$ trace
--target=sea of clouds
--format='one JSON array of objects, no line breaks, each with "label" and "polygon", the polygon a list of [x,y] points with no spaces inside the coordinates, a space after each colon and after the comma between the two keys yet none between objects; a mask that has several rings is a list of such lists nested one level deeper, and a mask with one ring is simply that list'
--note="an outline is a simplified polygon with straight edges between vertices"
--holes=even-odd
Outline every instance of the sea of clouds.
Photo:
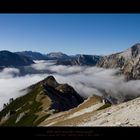
[{"label": "sea of clouds", "polygon": [[[109,94],[113,97],[119,100],[124,99],[125,97],[130,95],[135,97],[136,96],[140,95],[140,80],[125,81],[125,79],[123,75],[118,75],[119,70],[117,69],[107,69],[94,67],[82,66],[69,66],[57,65],[52,61],[34,61],[37,63],[30,66],[26,67],[26,74],[21,76],[20,71],[20,69],[14,68],[7,68],[3,69],[0,73],[0,109],[2,109],[3,105],[3,104],[8,102],[10,98],[16,98],[25,94],[27,93],[19,91],[29,86],[36,83],[50,75],[53,75],[58,82],[61,83],[67,83],[73,87],[80,95],[84,97],[88,97],[93,95],[97,95],[102,96],[105,92]],[[34,74],[28,73],[28,69],[32,69],[31,68],[36,71],[36,74]]]}]

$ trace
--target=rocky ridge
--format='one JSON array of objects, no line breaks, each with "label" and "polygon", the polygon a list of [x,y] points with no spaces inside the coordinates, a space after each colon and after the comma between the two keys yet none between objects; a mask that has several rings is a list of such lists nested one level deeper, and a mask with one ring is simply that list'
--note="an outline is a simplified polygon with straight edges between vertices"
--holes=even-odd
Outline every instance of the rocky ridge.
[{"label": "rocky ridge", "polygon": [[140,79],[140,44],[138,43],[134,45],[130,48],[122,52],[110,55],[104,57],[99,61],[98,61],[97,65],[98,67],[109,68],[120,68],[120,71],[125,75],[127,80],[138,79]]},{"label": "rocky ridge", "polygon": [[57,82],[53,76],[48,76],[48,77],[41,81],[25,89],[27,93],[23,96],[17,98],[8,104],[4,106],[3,110],[1,111],[0,112],[0,125],[3,126],[35,126],[39,124],[45,119],[53,114],[57,112],[65,111],[73,108],[76,107],[84,101],[84,100],[72,87],[67,84],[61,84],[57,83]]}]

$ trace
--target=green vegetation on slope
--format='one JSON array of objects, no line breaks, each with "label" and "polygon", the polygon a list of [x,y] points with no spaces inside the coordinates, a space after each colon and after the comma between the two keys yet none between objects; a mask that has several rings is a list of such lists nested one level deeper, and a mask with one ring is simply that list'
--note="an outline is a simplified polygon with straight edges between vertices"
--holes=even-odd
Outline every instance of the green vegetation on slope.
[{"label": "green vegetation on slope", "polygon": [[[85,100],[70,86],[66,84],[62,85],[58,83],[57,82],[53,76],[48,76],[48,77],[41,81],[36,84],[33,85],[26,89],[28,90],[27,94],[14,100],[10,99],[10,100],[9,104],[5,104],[3,109],[0,113],[0,125],[3,126],[37,126],[48,117],[51,115],[60,111],[64,111],[68,110],[77,106]],[[59,87],[59,90],[56,88]]]},{"label": "green vegetation on slope", "polygon": [[[42,89],[42,88],[40,85],[34,86],[33,89],[30,90],[29,93],[23,96],[16,99],[11,103],[4,109],[0,112],[0,119],[6,115],[6,114],[10,112],[8,111],[13,111],[13,113],[8,120],[3,123],[2,122],[2,126],[34,126],[39,125],[37,124],[41,122],[40,121],[48,117],[50,115],[46,115],[41,118],[34,124],[34,122],[38,117],[39,116],[35,114],[38,113],[41,109],[41,107],[42,103],[37,101],[36,102],[37,95],[42,94],[44,93],[41,93]],[[17,117],[21,114],[19,113],[23,113],[24,111],[25,115],[16,123],[16,121]]]}]

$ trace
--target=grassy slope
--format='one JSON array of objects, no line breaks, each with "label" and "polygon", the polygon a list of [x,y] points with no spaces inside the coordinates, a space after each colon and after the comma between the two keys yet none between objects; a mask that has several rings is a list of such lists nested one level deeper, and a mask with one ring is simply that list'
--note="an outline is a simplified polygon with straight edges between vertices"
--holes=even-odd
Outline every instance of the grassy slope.
[{"label": "grassy slope", "polygon": [[[38,119],[34,124],[34,122],[39,116],[35,114],[42,110],[42,103],[36,100],[37,96],[45,93],[42,92],[41,94],[42,88],[40,85],[36,85],[38,86],[34,86],[32,90],[29,91],[29,93],[23,96],[16,99],[11,103],[4,109],[0,112],[0,119],[4,116],[10,111],[16,111],[16,113],[12,115],[11,116],[7,121],[2,124],[2,126],[37,126],[38,124],[49,116],[49,114],[47,114]],[[23,113],[21,112],[26,112],[26,115],[22,117],[20,121],[16,123],[15,122],[20,113]]]}]

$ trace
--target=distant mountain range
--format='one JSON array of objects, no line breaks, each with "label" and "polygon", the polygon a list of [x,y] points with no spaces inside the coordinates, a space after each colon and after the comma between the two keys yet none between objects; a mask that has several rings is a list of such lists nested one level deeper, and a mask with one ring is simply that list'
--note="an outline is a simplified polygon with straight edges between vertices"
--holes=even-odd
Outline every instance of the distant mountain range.
[{"label": "distant mountain range", "polygon": [[1,59],[0,63],[0,67],[10,67],[23,66],[30,65],[34,63],[34,60],[56,60],[56,65],[87,65],[92,66],[96,65],[97,62],[102,58],[101,56],[91,55],[80,55],[69,56],[63,53],[59,52],[54,52],[47,54],[42,54],[38,52],[27,51],[19,52],[13,52],[15,53],[5,50],[4,51],[0,51],[0,59]]},{"label": "distant mountain range", "polygon": [[34,60],[56,60],[56,65],[89,65],[91,66],[96,65],[96,64],[99,60],[101,58],[100,56],[88,55],[79,55],[69,56],[63,53],[59,52],[54,52],[47,54],[42,54],[38,52],[27,51],[19,52],[13,52],[15,53],[5,50],[4,51],[0,51],[0,59],[1,59],[0,63],[0,67],[12,67],[23,66],[30,65],[34,63]]},{"label": "distant mountain range", "polygon": [[0,51],[0,66],[3,67],[10,67],[23,66],[30,65],[34,63],[32,60],[27,57],[16,54],[5,50],[4,51]]},{"label": "distant mountain range", "polygon": [[67,65],[90,66],[94,66],[106,68],[120,68],[120,71],[127,77],[125,78],[129,80],[134,79],[140,79],[140,70],[139,72],[140,66],[140,44],[138,43],[134,45],[126,50],[122,52],[117,53],[105,56],[91,55],[79,54],[71,56],[65,54],[60,52],[54,52],[46,54],[42,54],[38,52],[26,51],[21,52],[17,52],[13,53],[8,51],[0,51],[0,59],[1,59],[0,63],[0,67],[20,66],[22,66],[29,65],[35,63],[32,61],[37,60],[56,60],[56,65]]},{"label": "distant mountain range", "polygon": [[33,60],[53,60],[64,59],[69,58],[69,56],[61,52],[52,52],[47,54],[43,54],[38,52],[28,51],[24,51],[20,52],[14,52],[19,55],[28,57]]},{"label": "distant mountain range", "polygon": [[[69,56],[60,52],[52,53],[45,55],[39,54],[42,56],[42,59],[51,60],[57,60],[56,64],[59,65],[71,65],[90,66],[94,66],[106,68],[119,68],[122,73],[127,77],[125,78],[129,80],[134,79],[140,79],[140,43],[136,43],[131,47],[124,51],[109,55],[105,56],[91,55],[78,54],[80,55]],[[32,53],[32,55],[35,58],[36,54],[37,53]],[[41,57],[40,58],[38,58],[39,60]],[[27,54],[26,56],[28,56]],[[36,58],[37,60],[37,56]]]},{"label": "distant mountain range", "polygon": [[87,65],[92,66],[96,65],[98,61],[103,57],[101,56],[93,55],[89,55],[79,54],[71,56],[65,54],[61,52],[54,52],[46,54],[42,54],[37,52],[28,51],[25,51],[21,52],[14,52],[19,55],[28,57],[33,60],[57,60],[56,66],[57,65]]}]

